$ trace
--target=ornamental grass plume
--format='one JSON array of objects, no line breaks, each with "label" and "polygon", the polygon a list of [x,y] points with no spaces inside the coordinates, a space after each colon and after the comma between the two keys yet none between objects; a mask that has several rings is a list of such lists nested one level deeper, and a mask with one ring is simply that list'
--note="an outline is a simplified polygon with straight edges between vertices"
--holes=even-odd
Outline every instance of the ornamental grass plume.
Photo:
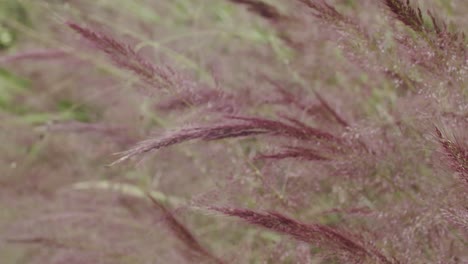
[{"label": "ornamental grass plume", "polygon": [[174,235],[176,237],[183,243],[190,252],[188,252],[185,254],[189,261],[212,263],[220,264],[225,263],[219,259],[202,246],[192,233],[190,232],[188,228],[181,223],[169,209],[164,206],[161,202],[156,199],[150,194],[148,194],[148,197],[154,206],[155,210],[161,210],[164,216],[164,220],[167,225]]},{"label": "ornamental grass plume", "polygon": [[383,0],[384,3],[395,17],[398,20],[418,33],[424,35],[424,39],[428,41],[430,44],[434,44],[435,47],[442,50],[448,49],[461,55],[466,56],[465,34],[458,32],[451,32],[449,31],[446,23],[436,17],[429,9],[426,14],[430,17],[431,25],[433,27],[427,26],[430,24],[425,22],[421,8],[412,6],[409,0],[405,2],[402,0]]},{"label": "ornamental grass plume", "polygon": [[[246,209],[219,207],[212,207],[210,209],[229,216],[237,217],[251,224],[272,230],[273,231],[288,235],[298,240],[308,243],[317,244],[330,250],[341,257],[343,261],[355,263],[362,263],[366,258],[370,258],[379,263],[383,263],[387,264],[394,263],[398,263],[388,259],[381,253],[371,245],[360,241],[356,236],[341,230],[337,230],[324,225],[314,224],[305,224],[285,216],[277,212],[273,212],[261,213]],[[344,253],[342,257],[340,253]]]},{"label": "ornamental grass plume", "polygon": [[468,142],[465,137],[460,138],[456,138],[452,140],[447,139],[442,133],[439,128],[436,127],[436,132],[437,138],[443,149],[443,153],[446,157],[447,162],[452,170],[459,174],[459,178],[465,183],[468,184]]},{"label": "ornamental grass plume", "polygon": [[251,136],[264,134],[268,135],[308,141],[313,140],[322,140],[331,144],[341,143],[341,138],[329,133],[309,126],[297,120],[291,118],[287,119],[291,124],[284,122],[262,118],[237,116],[225,116],[227,122],[219,124],[195,127],[184,128],[174,132],[160,138],[151,139],[140,142],[136,147],[127,151],[120,153],[121,157],[110,165],[114,165],[129,159],[135,156],[184,142],[197,139],[205,141],[209,141],[230,138]]},{"label": "ornamental grass plume", "polygon": [[168,89],[176,85],[176,73],[169,67],[162,67],[154,65],[139,54],[129,45],[121,42],[110,36],[103,33],[97,32],[89,28],[84,27],[72,22],[67,22],[67,26],[69,27],[89,41],[98,49],[106,53],[117,66],[130,71],[137,75],[144,82],[152,87]]},{"label": "ornamental grass plume", "polygon": [[426,30],[423,19],[421,9],[412,7],[409,0],[405,2],[402,0],[384,0],[385,5],[387,6],[396,17],[399,20],[406,25],[410,27],[417,32],[422,32]]}]

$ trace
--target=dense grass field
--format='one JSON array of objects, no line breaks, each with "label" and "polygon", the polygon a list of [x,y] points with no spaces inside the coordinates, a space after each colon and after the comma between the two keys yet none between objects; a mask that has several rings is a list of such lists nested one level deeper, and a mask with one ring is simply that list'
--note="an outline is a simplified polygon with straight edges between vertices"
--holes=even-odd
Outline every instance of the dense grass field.
[{"label": "dense grass field", "polygon": [[462,0],[46,0],[0,0],[0,263],[305,263],[412,263],[468,264],[468,39],[468,1]]}]

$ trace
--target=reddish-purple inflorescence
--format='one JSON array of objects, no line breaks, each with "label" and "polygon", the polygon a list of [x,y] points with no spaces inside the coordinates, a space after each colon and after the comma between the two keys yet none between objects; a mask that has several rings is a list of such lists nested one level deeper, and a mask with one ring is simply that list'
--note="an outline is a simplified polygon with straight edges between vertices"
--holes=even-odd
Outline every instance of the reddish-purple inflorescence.
[{"label": "reddish-purple inflorescence", "polygon": [[449,167],[460,175],[461,180],[468,184],[468,147],[465,142],[460,142],[456,140],[452,141],[444,137],[441,131],[436,127],[436,133],[439,142],[443,148],[443,152],[449,164]]},{"label": "reddish-purple inflorescence", "polygon": [[153,87],[169,89],[175,85],[176,73],[169,67],[162,67],[154,65],[138,53],[129,45],[121,42],[110,36],[79,25],[72,22],[67,22],[68,26],[96,46],[95,47],[104,52],[109,56],[116,65],[132,72],[141,78],[144,82]]},{"label": "reddish-purple inflorescence", "polygon": [[155,198],[149,194],[148,197],[156,209],[162,211],[166,223],[169,228],[176,237],[190,250],[192,254],[188,254],[189,260],[194,261],[201,261],[201,259],[210,263],[222,264],[224,262],[215,256],[204,247],[201,244],[195,237],[189,229],[180,222],[170,210]]},{"label": "reddish-purple inflorescence", "polygon": [[381,253],[370,245],[360,241],[358,237],[341,230],[337,230],[327,226],[318,224],[305,224],[276,212],[261,213],[246,209],[219,207],[213,207],[209,209],[228,215],[237,217],[251,224],[266,228],[272,231],[288,235],[298,240],[305,242],[327,247],[336,250],[346,252],[350,258],[356,258],[362,261],[367,258],[371,258],[380,263],[390,264],[395,262],[389,260]]}]

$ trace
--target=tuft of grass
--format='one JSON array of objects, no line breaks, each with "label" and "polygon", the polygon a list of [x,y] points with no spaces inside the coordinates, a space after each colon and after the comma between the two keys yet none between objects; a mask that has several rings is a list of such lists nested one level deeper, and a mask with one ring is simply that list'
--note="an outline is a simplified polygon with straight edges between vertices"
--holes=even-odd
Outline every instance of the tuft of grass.
[{"label": "tuft of grass", "polygon": [[[354,1],[308,0],[284,1],[241,0],[173,1],[83,1],[64,4],[29,3],[28,16],[37,22],[27,26],[13,19],[0,23],[0,39],[4,27],[20,35],[0,57],[0,138],[3,142],[0,163],[7,176],[0,178],[2,205],[9,207],[8,221],[0,219],[0,240],[11,248],[24,247],[29,255],[16,261],[36,263],[153,263],[389,263],[464,263],[466,259],[468,178],[467,113],[467,47],[460,13],[451,24],[442,10],[426,11],[408,0]],[[135,166],[130,161],[137,158],[141,161]],[[159,222],[170,235],[161,232]],[[114,159],[108,154],[119,151]],[[240,222],[225,220],[236,217]]]}]

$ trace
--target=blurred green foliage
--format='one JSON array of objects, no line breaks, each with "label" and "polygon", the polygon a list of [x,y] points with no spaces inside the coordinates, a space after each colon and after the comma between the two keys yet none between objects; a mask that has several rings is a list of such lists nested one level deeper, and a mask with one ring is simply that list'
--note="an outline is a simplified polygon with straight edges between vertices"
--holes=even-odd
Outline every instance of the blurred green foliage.
[{"label": "blurred green foliage", "polygon": [[0,68],[0,109],[12,112],[18,112],[22,108],[14,103],[14,97],[17,95],[22,93],[30,87],[30,83],[28,80],[14,74],[4,68]]},{"label": "blurred green foliage", "polygon": [[0,50],[8,48],[12,46],[17,38],[18,32],[10,27],[8,25],[8,21],[13,20],[22,24],[26,25],[30,24],[29,18],[26,9],[21,1],[15,0],[1,0],[0,3]]}]

